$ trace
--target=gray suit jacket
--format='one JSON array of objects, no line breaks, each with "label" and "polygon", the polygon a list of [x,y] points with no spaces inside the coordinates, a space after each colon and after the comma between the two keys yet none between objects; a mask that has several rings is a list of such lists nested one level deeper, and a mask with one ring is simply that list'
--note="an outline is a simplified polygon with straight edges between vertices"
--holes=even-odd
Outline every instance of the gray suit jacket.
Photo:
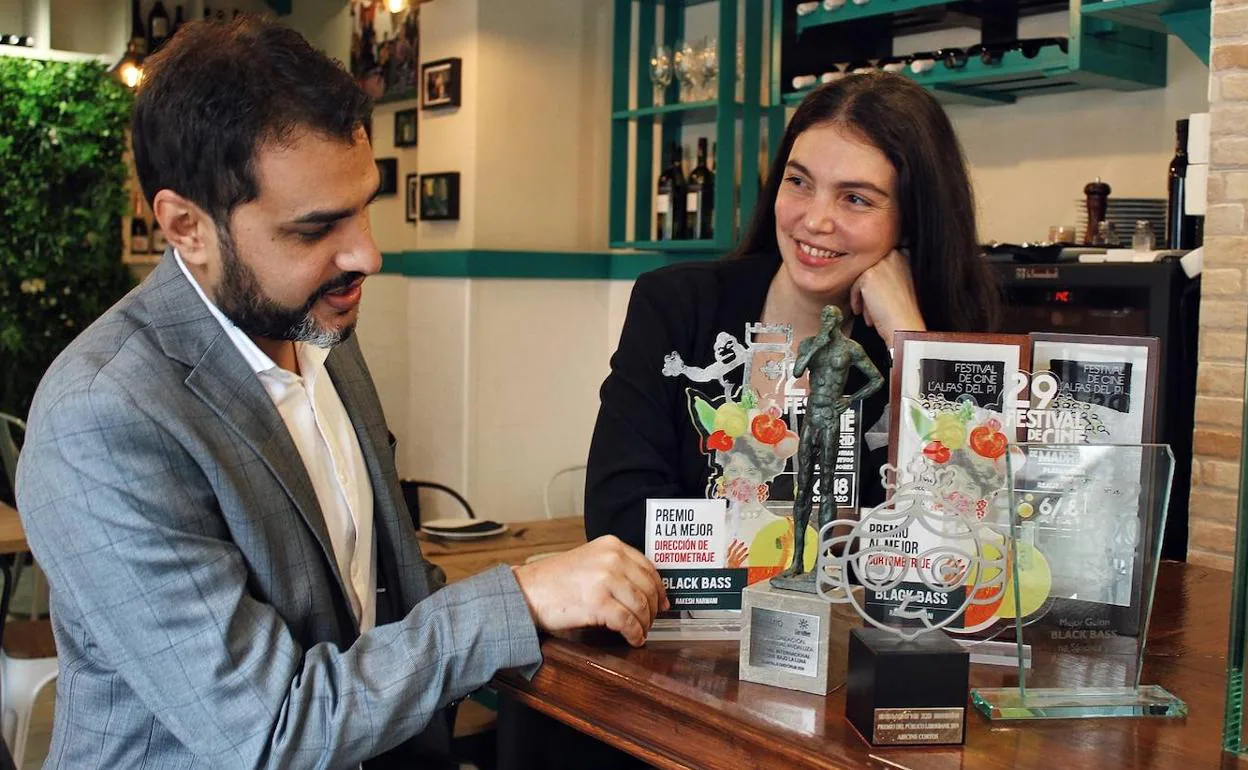
[{"label": "gray suit jacket", "polygon": [[325,364],[358,435],[374,491],[378,586],[378,627],[361,636],[353,619],[313,488],[287,429],[263,387],[176,265],[170,251],[148,279],[79,336],[48,370],[37,393],[19,466],[17,499],[29,542],[51,585],[51,609],[60,663],[50,768],[348,768],[423,734],[398,750],[410,758],[444,749],[449,736],[440,709],[485,684],[498,669],[535,666],[541,659],[534,625],[510,569],[501,567],[436,591],[404,505],[382,410],[358,346],[353,340],[334,349]]}]

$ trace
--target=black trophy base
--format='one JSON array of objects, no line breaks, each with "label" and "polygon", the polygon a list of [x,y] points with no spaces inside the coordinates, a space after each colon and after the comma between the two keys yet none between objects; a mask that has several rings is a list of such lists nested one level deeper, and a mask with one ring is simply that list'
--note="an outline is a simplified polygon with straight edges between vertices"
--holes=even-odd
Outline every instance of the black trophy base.
[{"label": "black trophy base", "polygon": [[964,743],[969,673],[969,653],[941,632],[929,632],[907,642],[887,630],[876,628],[860,628],[850,631],[846,699],[846,717],[864,739],[875,746],[959,745]]}]

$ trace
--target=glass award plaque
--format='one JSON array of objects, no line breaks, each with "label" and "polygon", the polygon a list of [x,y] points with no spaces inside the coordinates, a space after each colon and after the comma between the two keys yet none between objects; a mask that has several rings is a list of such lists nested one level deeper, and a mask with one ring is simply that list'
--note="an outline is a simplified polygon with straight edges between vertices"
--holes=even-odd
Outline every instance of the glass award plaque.
[{"label": "glass award plaque", "polygon": [[[1223,733],[1223,749],[1248,758],[1248,725],[1245,721],[1246,672],[1248,672],[1248,493],[1248,464],[1241,465],[1240,491],[1238,503],[1236,538],[1232,584],[1226,699]],[[1248,452],[1241,452],[1241,456],[1248,457]],[[1248,412],[1244,421],[1248,425]]]},{"label": "glass award plaque", "polygon": [[[1012,603],[1013,631],[1020,658],[1017,687],[976,689],[971,693],[974,706],[991,720],[1186,715],[1186,704],[1163,688],[1141,683],[1141,671],[1173,469],[1173,457],[1168,446],[1153,444],[1023,444],[1014,445],[1006,455],[1009,514],[1008,563],[1009,577],[1005,601]],[[1031,666],[1022,666],[1023,646],[1030,646]]]}]

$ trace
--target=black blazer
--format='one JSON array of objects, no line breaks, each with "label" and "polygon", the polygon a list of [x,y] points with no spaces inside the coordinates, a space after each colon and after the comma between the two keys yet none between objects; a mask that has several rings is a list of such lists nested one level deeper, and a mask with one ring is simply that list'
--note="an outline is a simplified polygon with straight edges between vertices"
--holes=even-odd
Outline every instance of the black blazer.
[{"label": "black blazer", "polygon": [[[779,255],[771,254],[670,266],[640,276],[634,287],[617,351],[611,359],[611,371],[600,389],[601,404],[589,453],[586,488],[586,531],[589,538],[611,533],[638,549],[643,548],[646,498],[703,498],[712,467],[700,447],[700,438],[689,417],[685,394],[686,380],[662,375],[664,356],[675,350],[689,366],[705,366],[713,361],[713,340],[723,331],[742,341],[746,324],[759,321],[770,284],[780,264]],[[884,500],[878,471],[887,458],[887,447],[862,455],[859,504],[870,507]],[[881,337],[864,323],[855,323],[852,335],[887,379],[892,361]],[[890,398],[887,384],[865,401],[862,426],[864,432],[878,422]],[[846,386],[849,393],[865,384],[864,375],[853,369]],[[744,367],[734,370],[730,379],[740,386]]]}]

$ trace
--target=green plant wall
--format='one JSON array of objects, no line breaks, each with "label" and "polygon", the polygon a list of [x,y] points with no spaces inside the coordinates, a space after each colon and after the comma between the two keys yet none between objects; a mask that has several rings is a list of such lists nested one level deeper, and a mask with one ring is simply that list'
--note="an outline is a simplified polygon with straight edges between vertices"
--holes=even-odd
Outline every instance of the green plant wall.
[{"label": "green plant wall", "polygon": [[121,222],[127,208],[125,151],[132,96],[97,63],[67,63],[0,57],[0,411],[25,416],[40,378],[53,359],[83,329],[126,292],[133,282],[122,260]]}]

